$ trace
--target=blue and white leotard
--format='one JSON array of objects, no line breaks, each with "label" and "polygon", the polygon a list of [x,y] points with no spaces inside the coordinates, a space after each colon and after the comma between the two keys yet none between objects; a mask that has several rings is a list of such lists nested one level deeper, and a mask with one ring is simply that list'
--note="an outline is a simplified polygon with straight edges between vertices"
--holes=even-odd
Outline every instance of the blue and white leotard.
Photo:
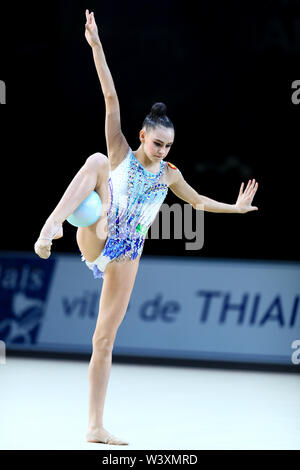
[{"label": "blue and white leotard", "polygon": [[136,158],[130,148],[125,158],[116,169],[110,172],[109,185],[111,193],[111,204],[107,215],[108,225],[108,235],[105,246],[97,259],[92,262],[87,262],[82,254],[82,259],[93,272],[95,278],[103,278],[105,269],[108,263],[128,258],[133,260],[142,253],[147,232],[154,220],[168,192],[168,186],[164,181],[163,175],[165,174],[168,163],[161,160],[159,172],[155,174],[145,170],[144,168]]}]

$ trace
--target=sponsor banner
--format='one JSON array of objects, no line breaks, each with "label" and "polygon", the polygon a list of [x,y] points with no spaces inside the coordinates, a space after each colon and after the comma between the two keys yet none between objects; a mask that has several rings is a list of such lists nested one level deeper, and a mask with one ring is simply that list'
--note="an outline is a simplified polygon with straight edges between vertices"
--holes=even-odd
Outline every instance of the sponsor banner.
[{"label": "sponsor banner", "polygon": [[[120,355],[258,363],[288,365],[300,363],[300,263],[284,262],[195,259],[152,257],[142,255],[141,261],[127,312],[117,334],[113,352]],[[0,260],[0,338],[5,344],[7,350],[12,349],[77,353],[92,351],[92,337],[97,319],[102,280],[95,280],[92,273],[77,254],[52,254],[48,260],[42,260],[33,253],[9,253],[1,252]]]},{"label": "sponsor banner", "polygon": [[80,255],[70,254],[52,254],[50,258],[46,260],[41,259],[34,253],[0,253],[0,339],[4,340],[8,351],[10,347],[15,349],[66,352],[90,352],[92,335],[95,327],[98,310],[102,281],[96,282],[93,278],[92,273],[81,260]]}]

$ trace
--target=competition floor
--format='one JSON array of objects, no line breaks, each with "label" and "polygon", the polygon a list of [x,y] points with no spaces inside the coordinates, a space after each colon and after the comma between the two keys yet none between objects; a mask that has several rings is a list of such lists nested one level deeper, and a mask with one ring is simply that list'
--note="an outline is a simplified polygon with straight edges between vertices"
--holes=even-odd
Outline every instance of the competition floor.
[{"label": "competition floor", "polygon": [[129,446],[113,446],[85,442],[88,410],[88,385],[87,376],[88,362],[79,361],[7,357],[6,364],[0,366],[0,449],[85,449],[89,450],[126,449],[184,449],[205,450],[222,449],[300,449],[300,374],[291,373],[218,370],[214,369],[118,364],[113,362],[109,382],[104,415],[104,427],[110,432],[129,441]]}]

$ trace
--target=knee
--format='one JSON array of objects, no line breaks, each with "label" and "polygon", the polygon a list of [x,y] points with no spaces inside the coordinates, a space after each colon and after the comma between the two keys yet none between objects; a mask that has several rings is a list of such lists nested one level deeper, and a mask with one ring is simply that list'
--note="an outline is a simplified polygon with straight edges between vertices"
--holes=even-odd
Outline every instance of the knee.
[{"label": "knee", "polygon": [[100,353],[102,356],[111,355],[113,349],[114,343],[114,338],[107,336],[100,336],[96,334],[94,334],[92,341],[93,348],[93,352],[96,353]]},{"label": "knee", "polygon": [[100,172],[104,172],[109,170],[109,160],[107,156],[99,152],[97,152],[88,157],[86,161],[85,165],[88,170],[95,171],[98,173]]}]

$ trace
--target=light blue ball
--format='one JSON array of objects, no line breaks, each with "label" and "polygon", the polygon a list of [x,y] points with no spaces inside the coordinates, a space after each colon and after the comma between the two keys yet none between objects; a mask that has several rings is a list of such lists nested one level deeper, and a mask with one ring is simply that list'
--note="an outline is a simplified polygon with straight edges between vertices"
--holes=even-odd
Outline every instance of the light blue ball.
[{"label": "light blue ball", "polygon": [[87,197],[75,210],[66,220],[72,225],[78,227],[86,227],[91,225],[97,221],[101,214],[102,207],[102,203],[100,197],[96,191],[92,191]]}]

